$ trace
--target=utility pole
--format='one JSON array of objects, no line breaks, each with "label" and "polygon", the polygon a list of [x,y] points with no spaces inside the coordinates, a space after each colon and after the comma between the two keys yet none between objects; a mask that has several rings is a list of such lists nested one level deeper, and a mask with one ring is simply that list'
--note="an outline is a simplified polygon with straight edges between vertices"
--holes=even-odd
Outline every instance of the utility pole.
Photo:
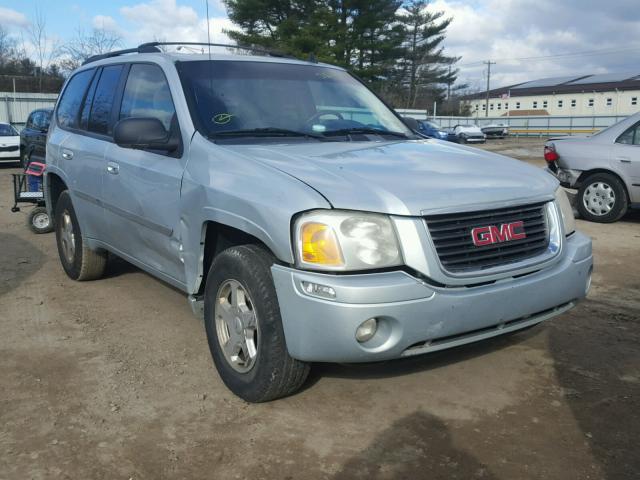
[{"label": "utility pole", "polygon": [[489,95],[490,85],[491,65],[496,65],[496,62],[492,62],[489,60],[485,62],[482,62],[487,65],[487,81],[486,98],[485,117],[488,117],[489,111]]}]

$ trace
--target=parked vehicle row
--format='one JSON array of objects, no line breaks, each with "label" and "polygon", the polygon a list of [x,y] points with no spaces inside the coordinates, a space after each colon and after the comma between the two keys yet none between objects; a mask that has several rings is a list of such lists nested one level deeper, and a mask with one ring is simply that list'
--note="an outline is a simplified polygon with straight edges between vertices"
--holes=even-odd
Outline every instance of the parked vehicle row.
[{"label": "parked vehicle row", "polygon": [[[565,312],[588,293],[592,267],[591,240],[576,230],[571,208],[557,180],[542,170],[492,153],[447,145],[415,135],[395,112],[386,107],[365,85],[339,67],[278,57],[162,53],[158,42],[92,59],[70,76],[58,101],[49,132],[45,189],[48,209],[53,213],[60,261],[67,275],[76,281],[101,278],[109,251],[189,294],[194,310],[203,314],[212,359],[223,381],[233,392],[248,401],[265,401],[293,393],[302,386],[312,362],[370,362],[418,355],[526,328]],[[358,107],[358,120],[348,119],[341,112]]]}]

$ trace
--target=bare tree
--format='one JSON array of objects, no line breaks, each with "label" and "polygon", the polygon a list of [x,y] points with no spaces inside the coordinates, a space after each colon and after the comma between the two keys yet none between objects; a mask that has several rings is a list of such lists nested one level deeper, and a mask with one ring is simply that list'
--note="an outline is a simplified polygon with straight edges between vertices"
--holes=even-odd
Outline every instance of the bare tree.
[{"label": "bare tree", "polygon": [[121,36],[116,32],[103,28],[94,28],[87,33],[81,26],[78,30],[75,37],[61,47],[60,52],[60,65],[63,70],[68,72],[72,71],[81,65],[87,59],[92,56],[107,53],[120,45],[122,40]]},{"label": "bare tree", "polygon": [[42,78],[46,69],[51,63],[55,57],[58,51],[58,42],[50,38],[47,32],[47,24],[45,15],[37,4],[34,14],[29,24],[26,28],[27,35],[34,51],[34,56],[38,70],[37,75],[39,79],[40,90],[42,90]]}]

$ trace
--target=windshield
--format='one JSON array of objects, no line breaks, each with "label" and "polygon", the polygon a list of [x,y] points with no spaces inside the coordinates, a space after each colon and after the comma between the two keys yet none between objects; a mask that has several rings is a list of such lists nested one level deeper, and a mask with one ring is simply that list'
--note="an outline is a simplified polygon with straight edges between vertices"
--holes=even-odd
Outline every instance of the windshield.
[{"label": "windshield", "polygon": [[261,135],[296,136],[303,139],[327,138],[354,133],[387,135],[392,133],[398,137],[411,136],[410,130],[369,90],[345,71],[329,67],[268,62],[204,60],[178,63],[178,69],[194,122],[200,132],[209,137],[251,136],[252,132]]},{"label": "windshield", "polygon": [[425,123],[432,128],[438,130],[442,130],[442,127],[436,123],[434,122],[428,121],[423,122]]},{"label": "windshield", "polygon": [[7,124],[0,124],[0,136],[17,136],[18,134],[17,130],[11,125]]}]

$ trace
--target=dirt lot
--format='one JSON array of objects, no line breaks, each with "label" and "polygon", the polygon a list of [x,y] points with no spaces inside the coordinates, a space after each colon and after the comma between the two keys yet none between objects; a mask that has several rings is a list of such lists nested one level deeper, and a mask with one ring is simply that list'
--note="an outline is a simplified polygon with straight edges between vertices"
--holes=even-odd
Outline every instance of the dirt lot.
[{"label": "dirt lot", "polygon": [[[35,236],[24,227],[26,213],[11,214],[9,173],[16,170],[0,167],[0,479],[102,478],[115,479],[205,478],[348,479],[637,479],[640,475],[640,346],[640,211],[611,226],[579,222],[578,227],[593,237],[596,263],[590,298],[568,313],[522,334],[412,359],[365,366],[316,365],[304,391],[290,398],[262,405],[248,405],[227,392],[214,370],[206,344],[203,326],[190,312],[184,295],[121,261],[111,261],[108,278],[92,283],[72,283],[60,268],[53,234]],[[495,141],[486,147],[539,163],[540,141]]]}]

